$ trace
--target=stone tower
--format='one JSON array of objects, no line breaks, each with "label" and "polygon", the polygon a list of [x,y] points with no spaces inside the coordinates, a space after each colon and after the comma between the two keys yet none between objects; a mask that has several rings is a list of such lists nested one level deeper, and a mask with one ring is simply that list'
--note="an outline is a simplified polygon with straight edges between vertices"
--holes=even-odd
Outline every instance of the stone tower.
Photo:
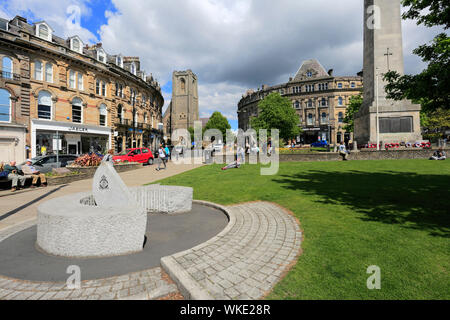
[{"label": "stone tower", "polygon": [[199,120],[198,91],[198,80],[196,75],[190,70],[185,71],[177,71],[173,72],[172,83],[172,100],[164,116],[165,135],[169,138],[174,130],[179,129],[187,129],[190,127],[194,127],[194,122]]},{"label": "stone tower", "polygon": [[[387,83],[383,81],[383,75],[389,71],[397,71],[400,75],[404,74],[403,50],[400,0],[364,0],[364,67],[363,71],[364,83],[364,100],[361,110],[355,117],[355,139],[359,144],[376,143],[377,139],[377,99],[378,101],[379,123],[379,139],[381,143],[398,142],[414,142],[422,139],[420,123],[420,105],[413,105],[410,100],[396,101],[390,100],[386,98],[385,86]],[[378,77],[378,88],[376,86]]]}]

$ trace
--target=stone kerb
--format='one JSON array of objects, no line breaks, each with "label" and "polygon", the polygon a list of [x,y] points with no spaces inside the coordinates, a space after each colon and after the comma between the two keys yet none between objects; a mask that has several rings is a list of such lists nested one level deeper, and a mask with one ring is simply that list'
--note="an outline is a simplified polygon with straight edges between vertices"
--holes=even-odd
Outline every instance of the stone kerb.
[{"label": "stone kerb", "polygon": [[37,247],[48,254],[66,257],[81,258],[115,256],[129,254],[142,251],[147,221],[147,213],[137,205],[124,207],[104,208],[92,205],[83,205],[81,200],[90,198],[90,193],[81,193],[50,200],[38,206],[37,237]]},{"label": "stone kerb", "polygon": [[134,196],[137,201],[137,203],[149,213],[156,213],[175,214],[189,212],[192,210],[193,194],[193,189],[188,187],[169,186],[153,185],[149,186],[130,188],[130,193]]}]

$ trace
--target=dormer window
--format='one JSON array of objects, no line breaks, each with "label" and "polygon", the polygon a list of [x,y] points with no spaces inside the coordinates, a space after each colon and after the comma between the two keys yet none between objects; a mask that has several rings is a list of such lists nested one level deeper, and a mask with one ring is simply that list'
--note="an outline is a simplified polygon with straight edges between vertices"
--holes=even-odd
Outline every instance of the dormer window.
[{"label": "dormer window", "polygon": [[43,39],[47,41],[52,41],[52,32],[53,30],[44,22],[41,23],[36,25],[36,36]]},{"label": "dormer window", "polygon": [[117,66],[121,67],[122,69],[123,67],[123,60],[122,56],[117,56],[116,61]]},{"label": "dormer window", "polygon": [[312,72],[310,71],[307,72],[307,76],[308,78],[312,77]]},{"label": "dormer window", "polygon": [[104,50],[100,48],[100,49],[97,50],[97,60],[103,63],[106,63],[106,54]]},{"label": "dormer window", "polygon": [[80,38],[76,36],[70,39],[70,49],[74,51],[82,54],[83,52],[83,43]]}]

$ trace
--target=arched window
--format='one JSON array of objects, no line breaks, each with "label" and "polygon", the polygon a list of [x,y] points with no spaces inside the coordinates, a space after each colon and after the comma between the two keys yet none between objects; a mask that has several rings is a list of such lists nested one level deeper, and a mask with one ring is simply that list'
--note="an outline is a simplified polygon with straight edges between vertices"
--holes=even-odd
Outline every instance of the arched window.
[{"label": "arched window", "polygon": [[185,93],[186,89],[186,84],[185,79],[182,78],[180,82],[181,90],[182,93]]},{"label": "arched window", "polygon": [[11,101],[10,97],[11,97],[10,93],[6,90],[4,89],[0,89],[0,122],[11,122]]},{"label": "arched window", "polygon": [[314,118],[313,114],[308,114],[308,118],[307,123],[309,125],[313,125],[314,119]]},{"label": "arched window", "polygon": [[82,123],[82,100],[79,98],[74,98],[72,101],[72,122],[78,123]]},{"label": "arched window", "polygon": [[314,100],[310,99],[308,101],[308,107],[311,107],[309,108],[313,107],[313,101]]},{"label": "arched window", "polygon": [[34,64],[35,66],[35,80],[43,81],[43,73],[42,66],[42,62],[38,60],[36,60]]},{"label": "arched window", "polygon": [[2,77],[8,79],[12,79],[13,77],[13,63],[11,58],[7,57],[3,57],[2,62]]},{"label": "arched window", "polygon": [[295,107],[296,109],[300,109],[300,102],[296,101],[295,103]]},{"label": "arched window", "polygon": [[46,63],[45,70],[45,81],[48,82],[52,83],[53,81],[53,65],[50,63]]},{"label": "arched window", "polygon": [[323,106],[327,106],[327,102],[326,98],[322,98],[321,101],[321,105]]},{"label": "arched window", "polygon": [[321,122],[323,123],[327,123],[327,115],[324,111],[321,115]]},{"label": "arched window", "polygon": [[339,123],[343,123],[344,117],[343,112],[339,112],[338,117],[338,121]]},{"label": "arched window", "polygon": [[343,99],[344,98],[340,97],[338,99],[338,105],[341,106],[343,105]]},{"label": "arched window", "polygon": [[44,39],[48,40],[49,36],[49,30],[47,26],[43,24],[42,23],[39,27],[39,37],[43,38]]},{"label": "arched window", "polygon": [[76,89],[76,75],[75,71],[71,70],[69,72],[69,88],[74,89]]},{"label": "arched window", "polygon": [[107,124],[107,108],[105,104],[101,104],[99,109],[100,113],[99,120],[100,126],[106,126]]},{"label": "arched window", "polygon": [[52,116],[52,98],[51,94],[47,91],[42,91],[39,93],[38,100],[38,118],[40,119],[44,119],[51,120]]}]

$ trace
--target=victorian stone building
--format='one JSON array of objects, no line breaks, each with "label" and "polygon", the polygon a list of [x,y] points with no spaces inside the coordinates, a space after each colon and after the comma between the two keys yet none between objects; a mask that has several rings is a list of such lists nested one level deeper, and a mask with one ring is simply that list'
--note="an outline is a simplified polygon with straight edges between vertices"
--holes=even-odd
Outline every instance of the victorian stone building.
[{"label": "victorian stone building", "polygon": [[151,77],[141,70],[139,58],[108,54],[100,44],[87,45],[77,36],[64,39],[55,35],[52,28],[45,21],[29,24],[25,18],[17,16],[10,21],[0,20],[0,161],[16,160],[21,161],[28,157],[54,153],[58,150],[60,154],[80,154],[93,151],[104,152],[112,148],[118,153],[127,148],[156,145],[161,137],[162,107],[164,103],[159,84]]},{"label": "victorian stone building", "polygon": [[190,70],[185,71],[177,71],[173,72],[172,83],[172,100],[163,117],[164,127],[164,134],[169,141],[173,131],[177,129],[187,129],[191,127],[194,128],[194,122],[199,120],[198,82],[197,76]]},{"label": "victorian stone building", "polygon": [[289,82],[273,86],[264,85],[258,91],[248,90],[238,104],[238,114],[239,128],[245,131],[250,128],[250,118],[258,116],[258,103],[272,92],[277,92],[284,96],[289,98],[300,119],[299,125],[303,130],[302,135],[296,138],[298,142],[308,144],[322,140],[328,140],[333,144],[351,140],[352,134],[345,132],[343,120],[351,97],[360,93],[362,89],[362,78],[358,76],[333,76],[333,70],[326,71],[316,59],[304,61],[294,77],[289,79]]}]

